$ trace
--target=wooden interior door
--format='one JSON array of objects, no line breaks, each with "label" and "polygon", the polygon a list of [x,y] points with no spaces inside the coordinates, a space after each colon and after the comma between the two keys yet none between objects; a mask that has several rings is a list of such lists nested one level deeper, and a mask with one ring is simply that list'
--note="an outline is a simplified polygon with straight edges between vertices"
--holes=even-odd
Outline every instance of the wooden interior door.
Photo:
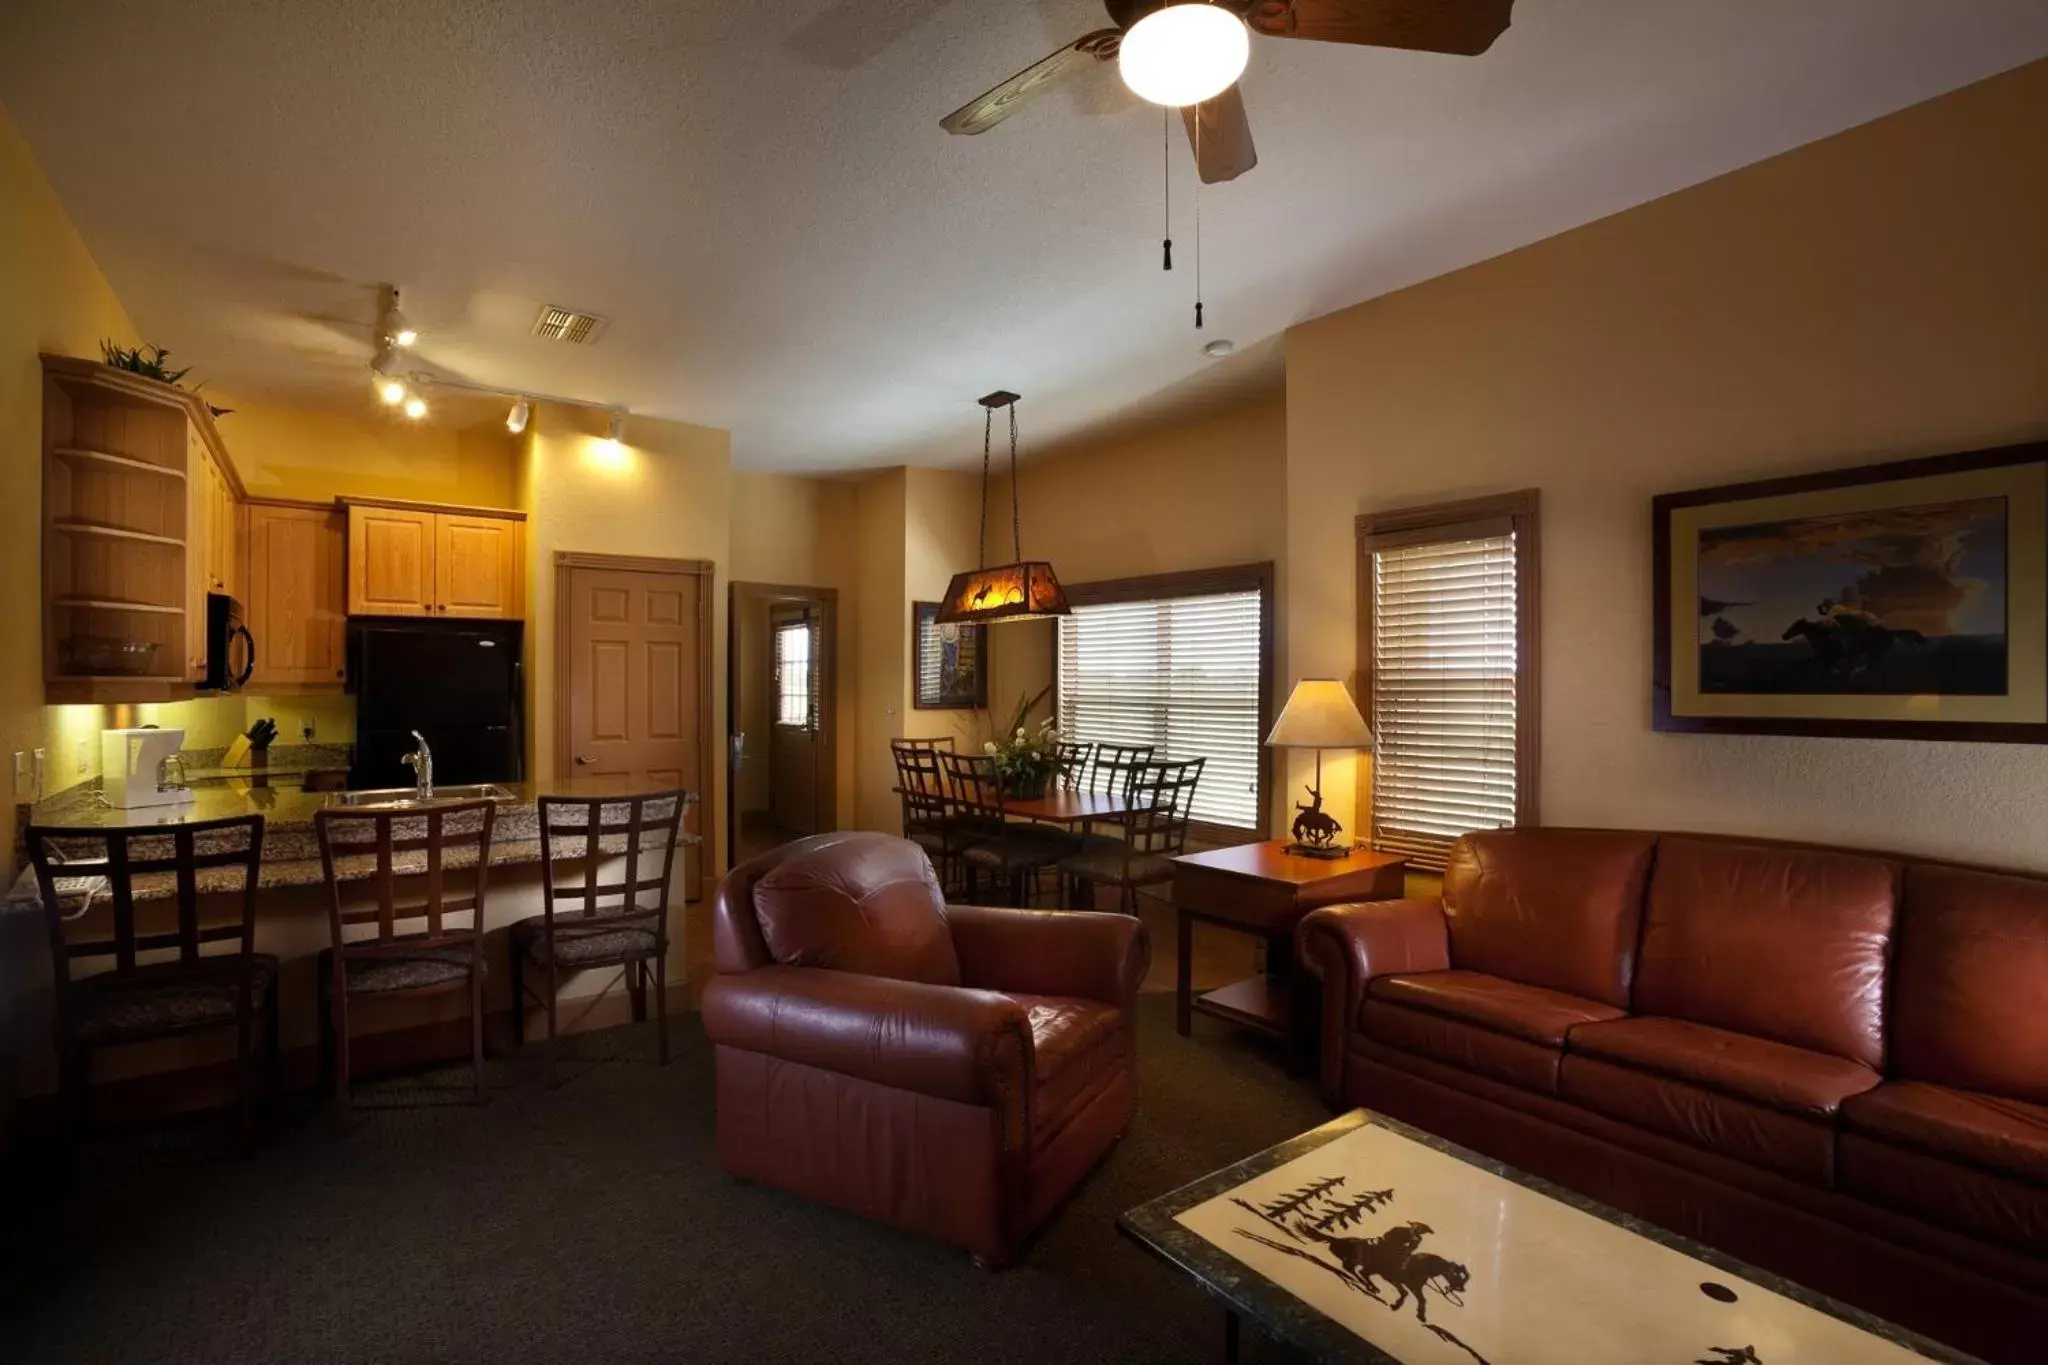
[{"label": "wooden interior door", "polygon": [[511,518],[437,514],[435,538],[436,602],[438,614],[479,619],[511,619],[519,617],[519,580],[521,524]]},{"label": "wooden interior door", "polygon": [[[708,562],[618,559],[591,555],[558,555],[557,652],[557,719],[558,775],[576,778],[604,778],[633,789],[683,788],[699,794],[700,804],[687,826],[696,833],[708,828],[704,807],[710,803],[710,650],[712,566]],[[688,859],[687,896],[699,894],[703,858]]]},{"label": "wooden interior door", "polygon": [[356,505],[348,510],[348,611],[353,615],[422,616],[431,614],[435,600],[435,513],[409,509]]},{"label": "wooden interior door", "polygon": [[281,685],[341,689],[345,675],[346,576],[345,571],[346,526],[342,514],[332,507],[288,506],[253,502],[246,507],[245,572],[247,620],[256,643],[256,666],[249,686]]}]

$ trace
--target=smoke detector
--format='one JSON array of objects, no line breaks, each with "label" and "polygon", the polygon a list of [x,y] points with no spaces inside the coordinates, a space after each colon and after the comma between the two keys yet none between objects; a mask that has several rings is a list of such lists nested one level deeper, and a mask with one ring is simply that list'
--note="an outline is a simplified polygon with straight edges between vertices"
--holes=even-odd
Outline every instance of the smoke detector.
[{"label": "smoke detector", "polygon": [[604,316],[551,305],[542,308],[532,330],[532,335],[538,338],[578,345],[590,344],[598,339],[609,321]]}]

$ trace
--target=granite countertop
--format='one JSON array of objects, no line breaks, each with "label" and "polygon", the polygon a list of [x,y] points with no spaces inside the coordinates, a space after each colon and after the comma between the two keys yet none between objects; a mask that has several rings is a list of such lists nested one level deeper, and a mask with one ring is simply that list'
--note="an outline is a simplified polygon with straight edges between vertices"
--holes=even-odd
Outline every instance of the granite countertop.
[{"label": "granite countertop", "polygon": [[[50,797],[33,808],[31,824],[84,829],[164,828],[253,814],[265,816],[264,844],[259,871],[260,888],[320,885],[325,878],[313,821],[319,810],[343,806],[343,793],[307,792],[300,788],[267,786],[239,781],[194,786],[192,802],[180,806],[126,810],[106,806],[95,783],[87,783]],[[541,856],[538,802],[542,796],[597,796],[627,791],[617,779],[586,779],[500,784],[512,797],[497,803],[490,862],[494,866],[539,862]],[[26,869],[0,902],[0,913],[40,910],[42,900],[32,869]],[[197,874],[201,892],[240,890],[243,876],[234,868],[208,868]],[[136,879],[136,900],[168,898],[175,891],[172,874],[147,874]],[[339,859],[338,869],[344,880],[370,874],[374,861],[366,856]],[[59,882],[60,897],[87,896],[102,879],[82,878]],[[454,869],[474,864],[473,851],[451,847],[443,864]],[[424,854],[411,854],[394,860],[399,872],[424,871]],[[604,852],[624,852],[625,840],[621,837],[601,841]],[[684,845],[700,843],[698,834],[684,833]]]}]

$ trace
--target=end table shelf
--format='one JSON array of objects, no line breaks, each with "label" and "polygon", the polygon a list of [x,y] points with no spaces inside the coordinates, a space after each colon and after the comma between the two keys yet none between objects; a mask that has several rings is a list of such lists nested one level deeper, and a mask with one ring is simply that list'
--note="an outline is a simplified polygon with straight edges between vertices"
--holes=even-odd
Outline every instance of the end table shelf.
[{"label": "end table shelf", "polygon": [[[1311,910],[1326,905],[1400,897],[1406,858],[1358,849],[1343,859],[1317,859],[1286,853],[1284,842],[1275,840],[1185,855],[1174,860],[1174,898],[1178,919],[1177,1031],[1185,1037],[1190,1031],[1192,1013],[1200,1012],[1288,1040],[1295,1033],[1292,936],[1296,923]],[[1197,996],[1192,987],[1192,936],[1196,921],[1211,923],[1268,939],[1267,972]]]}]

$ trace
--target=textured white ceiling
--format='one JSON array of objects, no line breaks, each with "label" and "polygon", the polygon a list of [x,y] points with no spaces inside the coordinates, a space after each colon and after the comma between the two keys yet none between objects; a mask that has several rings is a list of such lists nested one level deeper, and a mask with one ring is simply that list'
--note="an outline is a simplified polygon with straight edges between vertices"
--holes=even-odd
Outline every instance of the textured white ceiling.
[{"label": "textured white ceiling", "polygon": [[[2039,0],[1520,0],[1514,25],[1487,56],[1465,59],[1258,39],[1245,85],[1262,164],[1201,197],[1209,330],[1192,331],[1192,162],[1177,132],[1171,149],[1178,271],[1160,272],[1161,113],[1130,101],[1105,66],[978,139],[945,136],[939,116],[1104,18],[1094,0],[555,0],[337,0],[327,3],[12,0],[0,9],[0,94],[140,328],[228,393],[364,412],[376,282],[399,281],[429,361],[473,380],[561,393],[730,429],[741,466],[791,470],[970,461],[979,455],[978,395],[999,386],[1020,390],[1026,444],[1037,446],[1143,408],[1193,401],[1237,366],[1271,368],[1272,348],[1249,347],[1290,324],[1513,248],[2048,54],[2048,5]],[[579,352],[526,335],[542,302],[586,307],[614,318],[601,343]],[[1218,366],[1199,344],[1225,335],[1251,355]]]}]

